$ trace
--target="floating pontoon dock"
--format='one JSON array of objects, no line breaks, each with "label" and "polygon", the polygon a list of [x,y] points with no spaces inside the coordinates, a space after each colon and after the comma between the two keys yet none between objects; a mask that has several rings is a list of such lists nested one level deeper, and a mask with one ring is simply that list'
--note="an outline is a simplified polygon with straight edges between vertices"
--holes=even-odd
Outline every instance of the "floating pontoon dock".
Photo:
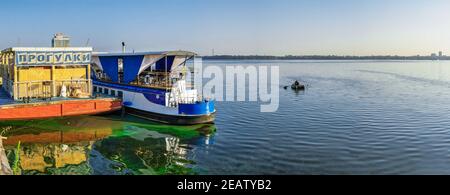
[{"label": "floating pontoon dock", "polygon": [[120,110],[122,106],[122,100],[115,98],[87,98],[83,99],[67,98],[55,98],[50,101],[46,100],[34,100],[29,103],[21,103],[13,100],[7,96],[5,91],[0,90],[0,121],[9,120],[21,120],[36,119],[56,117],[60,117],[82,115],[92,115],[113,112]]}]

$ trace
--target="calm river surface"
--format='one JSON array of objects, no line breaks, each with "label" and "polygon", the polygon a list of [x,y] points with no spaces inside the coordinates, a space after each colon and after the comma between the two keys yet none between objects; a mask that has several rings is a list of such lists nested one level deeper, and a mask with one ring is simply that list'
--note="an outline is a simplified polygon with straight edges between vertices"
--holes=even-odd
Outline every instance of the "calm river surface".
[{"label": "calm river surface", "polygon": [[[217,102],[218,114],[216,124],[181,128],[154,124],[131,117],[121,118],[117,116],[81,117],[21,122],[6,122],[0,123],[4,135],[8,137],[4,144],[12,166],[24,174],[450,174],[450,62],[436,61],[246,61],[204,61],[205,66],[212,65],[223,67],[227,65],[280,65],[280,105],[278,112],[261,113],[259,102]],[[291,90],[284,90],[281,86],[290,84],[295,79],[308,85],[306,92],[296,93]]]}]

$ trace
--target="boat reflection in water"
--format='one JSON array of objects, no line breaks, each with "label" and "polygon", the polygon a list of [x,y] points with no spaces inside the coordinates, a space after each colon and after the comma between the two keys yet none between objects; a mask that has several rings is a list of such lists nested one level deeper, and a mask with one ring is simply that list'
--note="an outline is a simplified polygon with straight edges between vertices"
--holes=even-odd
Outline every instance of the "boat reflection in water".
[{"label": "boat reflection in water", "polygon": [[[11,166],[19,167],[22,174],[106,174],[110,175],[117,174],[195,174],[191,167],[195,163],[187,157],[191,147],[190,143],[194,143],[212,135],[215,131],[215,126],[210,124],[185,127],[150,124],[139,119],[130,117],[125,118],[113,117],[91,117],[83,116],[79,117],[28,121],[0,122],[0,130],[8,139],[3,142]],[[18,150],[19,162],[15,159]],[[20,140],[20,148],[17,148]]]}]

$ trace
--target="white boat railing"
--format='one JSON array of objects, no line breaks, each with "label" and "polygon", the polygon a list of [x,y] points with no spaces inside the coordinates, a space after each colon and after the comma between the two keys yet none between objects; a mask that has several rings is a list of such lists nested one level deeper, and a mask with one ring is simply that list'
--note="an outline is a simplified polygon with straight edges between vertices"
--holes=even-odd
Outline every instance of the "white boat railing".
[{"label": "white boat railing", "polygon": [[173,107],[178,107],[179,104],[193,104],[198,101],[198,97],[196,91],[197,90],[188,90],[187,92],[182,94],[178,93],[169,93],[168,100],[168,105],[166,106]]}]

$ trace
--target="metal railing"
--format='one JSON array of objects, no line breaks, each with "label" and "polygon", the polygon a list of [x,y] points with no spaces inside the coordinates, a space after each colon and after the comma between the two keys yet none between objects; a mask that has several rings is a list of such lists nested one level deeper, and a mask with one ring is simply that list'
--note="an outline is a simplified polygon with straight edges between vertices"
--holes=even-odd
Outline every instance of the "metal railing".
[{"label": "metal railing", "polygon": [[47,98],[56,97],[60,96],[62,86],[67,86],[67,91],[69,95],[75,90],[81,93],[86,94],[91,94],[91,88],[92,84],[90,79],[75,79],[71,80],[49,80],[31,81],[27,81],[15,82],[9,79],[5,88],[8,92],[12,90],[12,94],[16,100],[22,98]]}]

